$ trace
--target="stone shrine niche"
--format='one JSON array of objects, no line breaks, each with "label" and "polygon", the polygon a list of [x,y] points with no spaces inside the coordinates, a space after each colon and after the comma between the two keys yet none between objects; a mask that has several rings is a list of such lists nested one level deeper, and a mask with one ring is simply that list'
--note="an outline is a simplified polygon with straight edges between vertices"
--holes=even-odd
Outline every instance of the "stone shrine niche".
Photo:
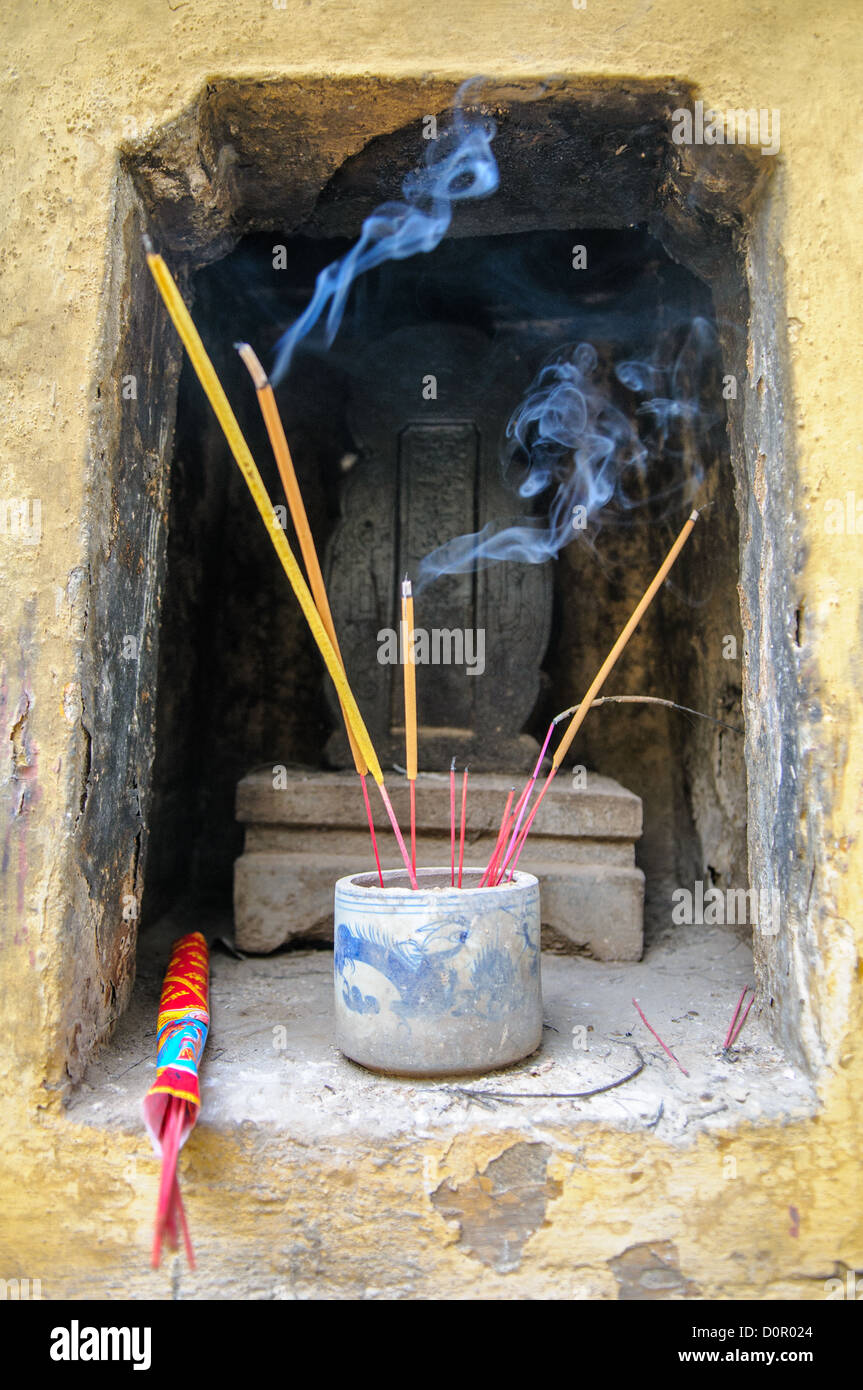
[{"label": "stone shrine niche", "polygon": [[[506,421],[524,391],[525,375],[513,353],[505,353],[483,333],[463,326],[435,323],[394,331],[358,362],[347,414],[359,457],[347,475],[341,499],[341,518],[326,550],[325,575],[336,627],[349,678],[383,766],[404,763],[403,674],[400,663],[382,664],[382,631],[399,631],[401,582],[406,573],[415,582],[415,627],[429,634],[429,663],[417,667],[420,768],[446,771],[453,756],[480,772],[521,768],[536,750],[536,741],[520,732],[536,702],[551,620],[552,565],[503,563],[461,574],[443,575],[416,593],[419,562],[435,547],[496,520],[506,524],[529,517],[525,504],[502,476],[500,448]],[[353,765],[335,693],[328,681],[327,697],[336,728],[326,747],[329,763],[340,768]]]}]

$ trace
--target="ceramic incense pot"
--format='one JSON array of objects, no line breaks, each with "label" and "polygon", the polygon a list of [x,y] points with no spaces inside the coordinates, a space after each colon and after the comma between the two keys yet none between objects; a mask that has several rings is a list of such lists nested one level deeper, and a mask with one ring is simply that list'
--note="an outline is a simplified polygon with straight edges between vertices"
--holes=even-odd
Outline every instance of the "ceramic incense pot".
[{"label": "ceramic incense pot", "polygon": [[404,870],[385,871],[383,889],[375,872],[340,878],[335,887],[334,952],[336,1043],[345,1056],[373,1070],[413,1076],[476,1074],[512,1064],[533,1052],[540,1044],[542,1032],[539,885],[534,876],[517,871],[511,884],[479,888],[482,869],[464,869],[461,889],[450,886],[450,868],[417,870],[418,890],[412,890]]}]

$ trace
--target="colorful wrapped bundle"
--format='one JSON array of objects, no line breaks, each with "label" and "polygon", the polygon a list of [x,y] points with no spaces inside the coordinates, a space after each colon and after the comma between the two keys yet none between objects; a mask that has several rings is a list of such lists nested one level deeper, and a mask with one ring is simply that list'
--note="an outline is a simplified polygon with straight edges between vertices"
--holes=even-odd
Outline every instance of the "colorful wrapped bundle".
[{"label": "colorful wrapped bundle", "polygon": [[162,1157],[162,1167],[152,1254],[152,1267],[158,1267],[162,1243],[166,1238],[170,1249],[177,1250],[177,1229],[179,1220],[190,1267],[196,1267],[177,1179],[177,1156],[195,1124],[201,1107],[198,1070],[209,1027],[208,987],[209,983],[209,958],[206,942],[199,932],[188,934],[175,942],[161,994],[157,1038],[157,1078],[143,1101],[144,1120],[156,1153]]}]

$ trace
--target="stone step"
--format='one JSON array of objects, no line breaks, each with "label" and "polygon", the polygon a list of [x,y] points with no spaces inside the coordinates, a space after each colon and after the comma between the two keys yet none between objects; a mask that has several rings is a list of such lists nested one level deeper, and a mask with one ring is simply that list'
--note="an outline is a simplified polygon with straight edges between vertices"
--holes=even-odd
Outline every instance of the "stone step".
[{"label": "stone step", "polygon": [[[355,773],[274,772],[269,766],[249,774],[237,787],[237,816],[246,826],[245,850],[235,864],[234,903],[237,945],[245,951],[265,953],[295,939],[332,940],[333,886],[339,877],[374,869]],[[634,861],[634,843],[641,831],[641,800],[611,779],[588,773],[585,785],[573,787],[570,773],[562,773],[544,798],[519,865],[540,879],[543,924],[555,934],[555,945],[581,950],[603,961],[641,958],[644,878]],[[470,779],[465,864],[485,866],[490,856],[512,780],[501,774],[480,774]],[[417,824],[421,863],[447,865],[450,859],[450,792],[448,775],[424,774],[417,783]],[[402,865],[386,815],[372,786],[382,865],[388,869]],[[392,783],[391,796],[401,826],[408,827],[408,787],[402,777]]]},{"label": "stone step", "polygon": [[[252,771],[237,784],[236,817],[241,823],[355,829],[364,825],[364,808],[355,772],[307,772],[291,769],[279,774],[270,766]],[[571,769],[563,769],[552,783],[538,811],[532,833],[570,837],[633,840],[640,837],[642,829],[642,800],[612,779],[593,772],[584,773],[585,786],[574,786]],[[507,795],[515,782],[511,775],[480,773],[468,779],[468,826],[472,833],[482,829],[496,836]],[[426,773],[417,778],[417,829],[448,831],[450,815],[450,787],[448,775]],[[405,777],[392,773],[386,785],[400,823],[408,821],[409,791]],[[367,779],[376,828],[388,829],[387,815],[371,778]],[[517,795],[523,787],[526,775],[515,779]],[[457,779],[457,811],[460,804],[461,772]]]}]

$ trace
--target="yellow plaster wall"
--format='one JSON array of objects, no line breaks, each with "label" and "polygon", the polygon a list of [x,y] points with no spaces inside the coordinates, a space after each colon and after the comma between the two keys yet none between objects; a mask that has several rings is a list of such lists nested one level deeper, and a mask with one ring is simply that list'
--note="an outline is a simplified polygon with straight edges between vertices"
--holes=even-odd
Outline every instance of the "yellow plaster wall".
[{"label": "yellow plaster wall", "polygon": [[[597,1223],[585,1264],[656,1234],[665,1212],[687,1272],[705,1291],[823,1297],[816,1275],[836,1259],[863,1267],[855,1100],[863,1082],[858,978],[863,884],[858,838],[863,810],[863,754],[860,741],[862,535],[830,536],[823,525],[825,502],[862,490],[860,416],[863,315],[861,311],[861,39],[858,1],[682,4],[677,0],[591,0],[579,11],[567,0],[441,0],[287,1],[283,10],[264,0],[61,0],[6,0],[0,73],[2,228],[3,495],[42,498],[44,543],[26,548],[0,537],[0,615],[4,682],[2,797],[5,845],[0,952],[0,1076],[4,1113],[0,1209],[19,1214],[8,1228],[16,1263],[41,1270],[52,1246],[64,1278],[98,1293],[106,1250],[74,1235],[89,1228],[96,1164],[106,1163],[119,1231],[133,1237],[135,1199],[103,1137],[67,1130],[57,1096],[62,1064],[56,1021],[64,976],[65,857],[74,825],[80,756],[75,662],[86,616],[75,596],[74,571],[86,563],[86,479],[92,384],[103,339],[107,250],[118,146],[178,115],[210,76],[351,74],[539,76],[558,73],[687,79],[713,107],[779,107],[782,137],[771,214],[780,240],[790,325],[793,428],[805,551],[802,575],[810,668],[823,711],[810,755],[831,780],[834,798],[820,881],[821,996],[831,1001],[829,1065],[819,1080],[824,1107],[818,1122],[754,1132],[734,1140],[740,1177],[731,1185],[721,1182],[719,1150],[706,1140],[679,1154],[658,1143],[599,1133],[592,1139],[602,1160],[584,1172],[559,1161],[563,1193],[549,1208],[550,1227],[534,1237],[519,1277],[521,1290],[570,1291],[574,1232],[584,1242],[585,1212]],[[454,1277],[444,1225],[423,1207],[428,1288],[444,1290]],[[422,1203],[422,1190],[395,1169],[377,1173],[371,1186],[381,1202]],[[769,1212],[794,1200],[792,1193],[809,1201],[805,1237],[789,1242]],[[719,1250],[715,1214],[724,1210],[729,1240],[753,1254],[729,1272]],[[619,1175],[635,1164],[650,1177],[647,1196],[618,1201]],[[458,1158],[466,1170],[487,1161],[480,1129]],[[215,1137],[206,1140],[195,1162],[215,1161]],[[614,1296],[605,1265],[594,1290]],[[235,1156],[238,1187],[246,1180],[240,1146]],[[33,1223],[40,1204],[54,1216]],[[16,816],[22,783],[29,798]]]}]

